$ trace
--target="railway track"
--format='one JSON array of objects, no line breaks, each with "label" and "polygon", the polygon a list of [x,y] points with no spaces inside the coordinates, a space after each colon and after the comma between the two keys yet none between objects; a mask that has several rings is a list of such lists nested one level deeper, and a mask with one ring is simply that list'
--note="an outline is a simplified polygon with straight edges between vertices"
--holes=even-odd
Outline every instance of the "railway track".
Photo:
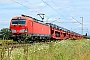
[{"label": "railway track", "polygon": [[[33,42],[31,43],[26,44],[22,43],[10,43],[0,44],[0,49],[6,48],[4,49],[13,48],[24,47],[33,45],[35,43]],[[41,44],[45,43],[49,44],[51,42],[34,42],[37,43]]]}]

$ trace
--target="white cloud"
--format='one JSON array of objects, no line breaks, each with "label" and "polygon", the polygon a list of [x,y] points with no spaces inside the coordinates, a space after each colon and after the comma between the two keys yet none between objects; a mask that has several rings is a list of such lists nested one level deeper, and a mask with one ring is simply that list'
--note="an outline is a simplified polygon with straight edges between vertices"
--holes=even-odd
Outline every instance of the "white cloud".
[{"label": "white cloud", "polygon": [[36,4],[36,6],[42,7],[46,5],[43,3],[38,3],[40,4]]},{"label": "white cloud", "polygon": [[0,3],[9,4],[13,2],[10,0],[0,0]]}]

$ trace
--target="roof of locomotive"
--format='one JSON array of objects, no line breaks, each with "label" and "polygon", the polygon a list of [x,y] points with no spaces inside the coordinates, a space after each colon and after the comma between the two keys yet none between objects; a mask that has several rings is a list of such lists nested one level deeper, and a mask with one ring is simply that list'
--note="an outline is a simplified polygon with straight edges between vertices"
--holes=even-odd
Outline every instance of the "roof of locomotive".
[{"label": "roof of locomotive", "polygon": [[49,25],[45,23],[41,20],[39,20],[30,16],[24,15],[20,15],[24,17],[29,17],[30,18],[35,22],[46,25]]},{"label": "roof of locomotive", "polygon": [[21,16],[17,16],[12,18],[12,19],[16,19],[19,18],[24,19],[28,18],[33,21],[41,24],[48,25],[46,24],[41,20],[39,20],[30,16],[24,15],[22,14]]},{"label": "roof of locomotive", "polygon": [[22,15],[20,16],[32,18],[35,22],[44,22],[42,21],[37,19],[30,16],[24,15]]}]

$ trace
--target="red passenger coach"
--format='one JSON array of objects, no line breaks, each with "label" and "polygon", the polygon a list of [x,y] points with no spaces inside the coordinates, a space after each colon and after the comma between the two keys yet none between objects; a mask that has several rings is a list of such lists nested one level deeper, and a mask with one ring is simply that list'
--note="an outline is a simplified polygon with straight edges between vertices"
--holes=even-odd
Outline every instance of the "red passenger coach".
[{"label": "red passenger coach", "polygon": [[10,31],[12,35],[12,38],[16,40],[16,39],[20,39],[24,37],[22,36],[26,36],[27,37],[35,40],[36,39],[49,39],[50,37],[50,26],[41,22],[41,21],[31,17],[29,16],[23,15],[21,16],[12,18],[11,22],[10,23]]}]

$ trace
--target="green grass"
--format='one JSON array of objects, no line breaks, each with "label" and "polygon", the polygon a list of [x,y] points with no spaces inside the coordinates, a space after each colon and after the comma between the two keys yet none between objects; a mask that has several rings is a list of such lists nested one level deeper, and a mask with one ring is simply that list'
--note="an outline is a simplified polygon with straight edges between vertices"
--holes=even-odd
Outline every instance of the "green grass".
[{"label": "green grass", "polygon": [[4,40],[0,39],[0,44],[5,44],[3,43],[7,44],[14,43],[18,43],[13,41],[14,40]]},{"label": "green grass", "polygon": [[[33,45],[29,46],[26,45],[25,47],[17,48],[14,49],[10,48],[5,50],[4,53],[4,58],[2,59],[7,60],[89,60],[90,58],[90,39],[84,39],[80,40],[66,40],[58,41],[47,43],[34,43]],[[1,48],[0,53],[2,50]],[[9,49],[9,53],[8,51]]]}]

